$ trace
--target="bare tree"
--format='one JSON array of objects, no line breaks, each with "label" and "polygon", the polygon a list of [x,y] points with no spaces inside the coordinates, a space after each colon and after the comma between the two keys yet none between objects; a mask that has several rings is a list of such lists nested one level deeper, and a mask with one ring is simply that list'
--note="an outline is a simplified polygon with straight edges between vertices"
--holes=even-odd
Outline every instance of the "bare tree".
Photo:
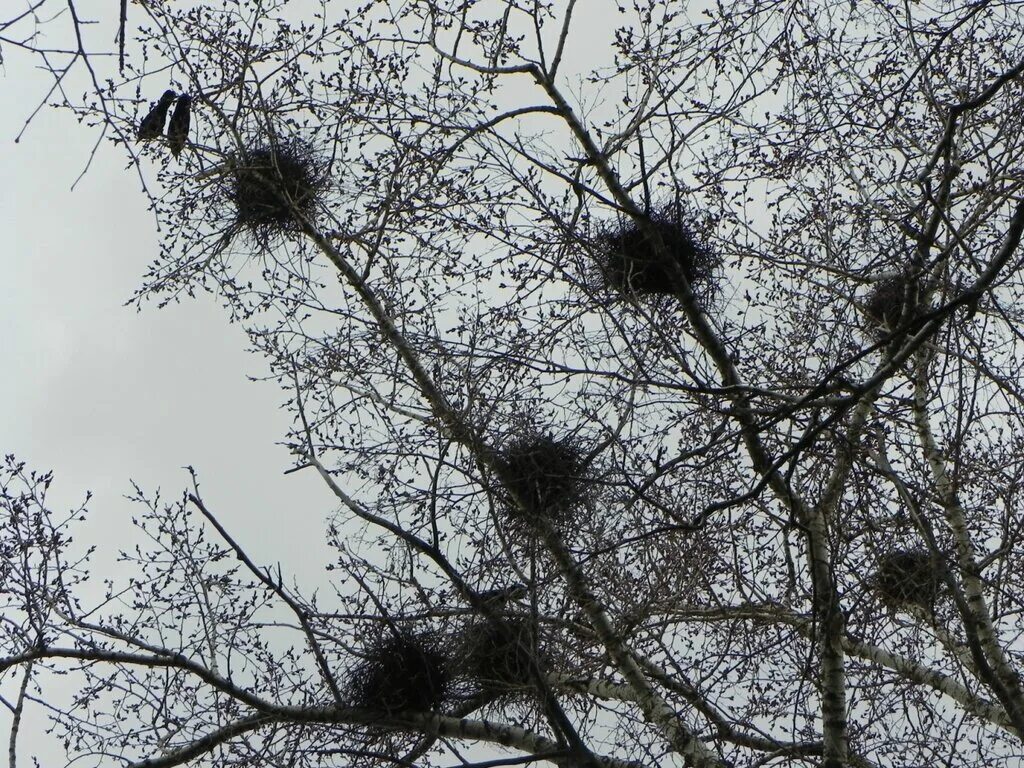
[{"label": "bare tree", "polygon": [[[667,3],[416,0],[341,9],[334,3],[148,3],[115,93],[144,81],[179,95],[172,141],[148,140],[139,161],[159,167],[158,217],[173,234],[146,276],[139,303],[210,290],[227,300],[278,379],[294,416],[295,471],[317,472],[340,506],[328,532],[337,555],[330,597],[305,595],[245,553],[204,500],[198,480],[173,503],[137,491],[152,549],[133,555],[138,575],[98,604],[81,604],[75,588],[91,566],[69,547],[69,525],[45,503],[46,482],[9,458],[3,486],[3,663],[15,729],[27,700],[47,706],[40,670],[71,672],[82,686],[74,706],[48,708],[71,753],[135,766],[400,764],[723,765],[1017,765],[1024,726],[1021,668],[1024,568],[1015,553],[1022,530],[1020,254],[1023,19],[1017,4],[739,3],[702,9]],[[116,99],[110,112],[79,105],[126,143],[148,107]]]}]

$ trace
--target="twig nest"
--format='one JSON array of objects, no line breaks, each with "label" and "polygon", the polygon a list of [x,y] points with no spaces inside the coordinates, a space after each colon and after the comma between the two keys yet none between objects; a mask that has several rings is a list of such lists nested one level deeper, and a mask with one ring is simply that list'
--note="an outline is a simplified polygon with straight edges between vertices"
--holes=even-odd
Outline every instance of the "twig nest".
[{"label": "twig nest", "polygon": [[604,282],[608,288],[621,294],[643,296],[678,294],[681,289],[680,274],[695,292],[707,293],[713,291],[718,260],[715,254],[701,242],[695,230],[684,223],[682,212],[670,207],[651,215],[642,222],[627,217],[599,236],[597,245],[598,265]]},{"label": "twig nest", "polygon": [[537,634],[533,625],[526,617],[508,617],[501,623],[491,620],[483,620],[470,626],[467,633],[465,667],[468,674],[481,691],[491,696],[499,696],[533,688],[534,683],[531,673],[531,661],[537,657]]},{"label": "twig nest", "polygon": [[510,517],[518,522],[532,524],[542,519],[555,523],[562,521],[574,505],[581,500],[586,484],[584,474],[584,457],[578,446],[569,438],[556,438],[552,436],[529,436],[510,443],[500,455],[501,479],[507,496],[506,503]]},{"label": "twig nest", "polygon": [[363,708],[383,711],[389,714],[407,711],[430,711],[438,709],[446,697],[450,686],[450,676],[446,659],[427,637],[387,632],[365,649],[363,662],[354,671],[349,684],[354,705]]},{"label": "twig nest", "polygon": [[933,607],[944,583],[944,567],[941,559],[924,550],[893,550],[879,558],[878,568],[872,578],[872,586],[886,602],[895,605],[917,605],[929,609]]},{"label": "twig nest", "polygon": [[875,332],[888,333],[906,324],[920,314],[920,287],[918,282],[905,274],[877,281],[868,295],[863,305],[863,311]]},{"label": "twig nest", "polygon": [[308,220],[315,217],[323,193],[326,187],[326,177],[310,145],[297,139],[249,149],[244,155],[232,159],[229,196],[235,209],[237,227],[248,231],[259,245],[268,246],[281,236],[302,231],[300,216]]}]

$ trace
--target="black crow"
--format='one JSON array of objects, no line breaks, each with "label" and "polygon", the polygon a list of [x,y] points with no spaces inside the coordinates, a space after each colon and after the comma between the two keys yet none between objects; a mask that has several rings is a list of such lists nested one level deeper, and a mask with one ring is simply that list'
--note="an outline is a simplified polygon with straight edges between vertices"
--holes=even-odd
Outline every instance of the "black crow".
[{"label": "black crow", "polygon": [[139,125],[138,132],[138,140],[148,140],[156,138],[163,134],[167,112],[177,96],[174,90],[166,90],[156,104],[142,120]]},{"label": "black crow", "polygon": [[172,154],[177,157],[187,142],[190,122],[190,112],[192,99],[189,95],[185,94],[179,97],[168,126],[167,134]]}]

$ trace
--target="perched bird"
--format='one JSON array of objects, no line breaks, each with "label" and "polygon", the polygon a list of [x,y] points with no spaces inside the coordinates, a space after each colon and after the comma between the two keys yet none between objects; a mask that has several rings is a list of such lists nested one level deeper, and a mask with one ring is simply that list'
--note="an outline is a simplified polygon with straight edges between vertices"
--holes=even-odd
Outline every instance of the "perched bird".
[{"label": "perched bird", "polygon": [[177,157],[184,147],[188,137],[190,121],[191,96],[184,94],[179,97],[168,126],[167,134],[172,154]]},{"label": "perched bird", "polygon": [[493,589],[478,593],[478,598],[494,607],[499,607],[511,601],[515,601],[523,599],[527,597],[529,593],[528,587],[520,583],[515,583],[506,587]]},{"label": "perched bird", "polygon": [[148,140],[156,138],[163,134],[167,112],[177,96],[176,92],[172,90],[166,90],[157,103],[141,121],[138,130],[138,140]]}]

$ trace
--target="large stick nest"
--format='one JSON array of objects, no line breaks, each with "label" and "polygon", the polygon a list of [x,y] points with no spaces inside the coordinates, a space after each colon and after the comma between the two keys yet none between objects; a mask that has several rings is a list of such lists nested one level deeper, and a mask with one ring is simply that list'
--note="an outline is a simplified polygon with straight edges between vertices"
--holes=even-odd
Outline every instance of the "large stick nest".
[{"label": "large stick nest", "polygon": [[250,148],[245,154],[232,160],[228,195],[235,209],[235,224],[238,229],[248,231],[258,245],[268,247],[282,236],[300,232],[304,228],[301,219],[311,220],[315,218],[326,187],[326,175],[310,145],[297,139]]},{"label": "large stick nest", "polygon": [[876,332],[884,335],[911,322],[920,315],[920,287],[917,281],[906,275],[898,275],[876,282],[867,297],[863,307],[864,313]]},{"label": "large stick nest", "polygon": [[944,583],[945,568],[941,559],[925,550],[891,550],[879,558],[878,567],[872,578],[872,585],[887,603],[894,605],[916,605],[926,608],[933,608]]},{"label": "large stick nest", "polygon": [[506,507],[511,518],[519,523],[534,524],[543,519],[551,523],[562,522],[583,496],[587,484],[585,461],[581,450],[571,439],[532,435],[519,439],[507,445],[499,457],[501,468],[501,478],[506,494]]},{"label": "large stick nest", "polygon": [[708,295],[714,292],[719,258],[701,242],[696,230],[685,224],[683,213],[671,205],[645,219],[643,223],[631,218],[625,218],[599,236],[597,244],[598,265],[605,285],[617,293],[640,296],[679,294],[682,288],[681,275],[695,293]]},{"label": "large stick nest", "polygon": [[493,697],[531,690],[535,687],[531,667],[541,661],[537,656],[537,635],[534,625],[525,617],[508,617],[500,623],[494,620],[483,620],[470,626],[467,634],[465,662],[465,670],[482,692]]},{"label": "large stick nest", "polygon": [[445,699],[450,687],[450,676],[447,660],[428,637],[388,632],[364,649],[362,662],[353,672],[349,682],[349,686],[354,706],[383,711],[389,714],[407,711],[436,711]]}]

